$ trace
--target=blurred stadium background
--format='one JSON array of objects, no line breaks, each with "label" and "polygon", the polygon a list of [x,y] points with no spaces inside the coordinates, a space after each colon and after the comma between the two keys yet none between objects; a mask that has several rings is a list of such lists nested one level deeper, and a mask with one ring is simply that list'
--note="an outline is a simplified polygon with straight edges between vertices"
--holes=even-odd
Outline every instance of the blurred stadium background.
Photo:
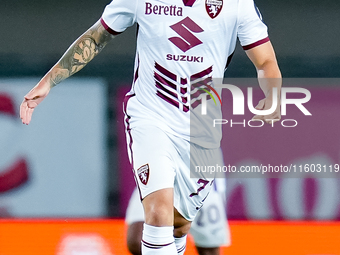
[{"label": "blurred stadium background", "polygon": [[[22,126],[18,116],[18,109],[22,98],[51,67],[74,40],[98,19],[108,1],[101,0],[95,1],[83,0],[17,1],[1,0],[0,5],[0,158],[0,255],[29,254],[47,254],[109,255],[126,254],[124,214],[134,183],[127,161],[122,117],[121,102],[132,81],[135,45],[135,27],[130,28],[107,46],[101,54],[79,73],[54,89],[43,107],[37,109],[31,126]],[[270,37],[274,46],[283,76],[292,79],[311,91],[313,104],[309,104],[314,120],[304,123],[304,116],[293,115],[303,124],[293,131],[280,128],[257,131],[239,128],[226,130],[224,140],[225,161],[235,165],[258,165],[264,163],[278,164],[315,164],[330,165],[339,164],[340,154],[339,88],[340,66],[340,2],[336,0],[265,1],[256,0],[269,30]],[[230,221],[232,237],[232,247],[223,249],[224,254],[340,254],[340,184],[338,176],[326,179],[306,174],[303,178],[267,179],[263,178],[243,179],[229,179],[228,184],[228,205],[227,210]],[[225,77],[239,78],[255,77],[255,70],[241,48],[238,47]],[[187,254],[196,254],[190,241]],[[270,145],[263,147],[264,141]],[[274,158],[271,163],[267,158]]]}]

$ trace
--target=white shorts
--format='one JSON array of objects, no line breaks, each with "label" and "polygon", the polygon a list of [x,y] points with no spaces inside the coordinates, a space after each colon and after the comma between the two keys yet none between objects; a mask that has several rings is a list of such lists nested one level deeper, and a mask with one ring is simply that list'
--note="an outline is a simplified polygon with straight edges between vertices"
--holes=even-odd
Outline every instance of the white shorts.
[{"label": "white shorts", "polygon": [[[217,190],[215,184],[211,191],[203,206],[192,223],[190,231],[196,246],[205,248],[214,247],[229,246],[231,241],[229,227],[226,218],[225,199],[225,189],[218,189],[222,185],[217,185]],[[130,199],[126,213],[125,221],[129,225],[136,222],[144,222],[144,213],[138,190],[135,189]],[[224,185],[225,180],[216,179],[215,181],[221,181]]]},{"label": "white shorts", "polygon": [[223,164],[222,155],[220,148],[212,149],[207,149],[191,143],[188,141],[166,132],[155,126],[141,125],[135,125],[131,130],[127,125],[127,141],[130,161],[133,166],[135,179],[142,199],[152,192],[167,188],[174,188],[174,206],[183,217],[192,222],[201,207],[210,190],[213,183],[213,178],[204,176],[204,173],[197,173],[194,178],[190,177],[190,164],[195,165],[216,165],[216,163]]}]

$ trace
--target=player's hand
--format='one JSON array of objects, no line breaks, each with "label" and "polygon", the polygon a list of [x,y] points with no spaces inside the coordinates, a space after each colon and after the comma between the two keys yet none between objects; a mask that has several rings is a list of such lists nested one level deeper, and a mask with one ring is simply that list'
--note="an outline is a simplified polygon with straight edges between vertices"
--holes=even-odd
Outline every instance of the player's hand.
[{"label": "player's hand", "polygon": [[47,83],[40,83],[32,89],[27,95],[25,95],[24,99],[20,107],[20,117],[22,121],[22,123],[27,125],[30,123],[34,109],[41,103],[48,94],[51,88],[50,87]]},{"label": "player's hand", "polygon": [[[275,110],[272,114],[266,115],[256,115],[251,119],[256,120],[261,120],[265,122],[265,123],[272,124],[280,120],[281,119],[280,104],[280,98],[278,98],[278,101],[277,106]],[[254,108],[257,110],[267,110],[271,108],[273,102],[272,97],[272,96],[268,97],[267,97],[259,101],[258,105]]]}]

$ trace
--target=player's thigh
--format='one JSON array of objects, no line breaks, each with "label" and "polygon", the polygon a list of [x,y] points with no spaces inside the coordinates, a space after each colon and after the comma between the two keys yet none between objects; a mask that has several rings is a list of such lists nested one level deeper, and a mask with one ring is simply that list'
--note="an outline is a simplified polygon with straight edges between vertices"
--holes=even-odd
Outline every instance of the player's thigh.
[{"label": "player's thigh", "polygon": [[[143,227],[142,226],[145,219],[143,205],[140,198],[139,192],[137,188],[135,188],[130,198],[126,212],[125,221],[128,226],[127,243],[130,251],[136,251],[136,244],[140,244],[141,237],[142,233],[141,231]],[[176,209],[174,209],[174,237],[180,237],[189,232],[191,222],[186,220],[180,215]],[[140,254],[135,252],[131,252],[134,254]]]},{"label": "player's thigh", "polygon": [[153,192],[147,195],[143,200],[143,204],[145,216],[145,223],[149,225],[156,226],[173,226],[174,222],[174,217],[173,194],[173,188],[164,188],[166,189],[161,189]]},{"label": "player's thigh", "polygon": [[191,226],[191,221],[189,221],[182,216],[175,207],[174,209],[174,237],[178,237],[176,238],[182,237],[188,234]]}]

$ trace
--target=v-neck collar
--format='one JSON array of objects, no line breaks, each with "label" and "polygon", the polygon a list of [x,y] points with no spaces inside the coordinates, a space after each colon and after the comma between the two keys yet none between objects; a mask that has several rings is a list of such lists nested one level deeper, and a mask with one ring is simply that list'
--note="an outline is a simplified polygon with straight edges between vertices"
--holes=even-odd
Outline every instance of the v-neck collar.
[{"label": "v-neck collar", "polygon": [[195,0],[182,0],[185,6],[192,7],[195,2],[197,1]]}]

